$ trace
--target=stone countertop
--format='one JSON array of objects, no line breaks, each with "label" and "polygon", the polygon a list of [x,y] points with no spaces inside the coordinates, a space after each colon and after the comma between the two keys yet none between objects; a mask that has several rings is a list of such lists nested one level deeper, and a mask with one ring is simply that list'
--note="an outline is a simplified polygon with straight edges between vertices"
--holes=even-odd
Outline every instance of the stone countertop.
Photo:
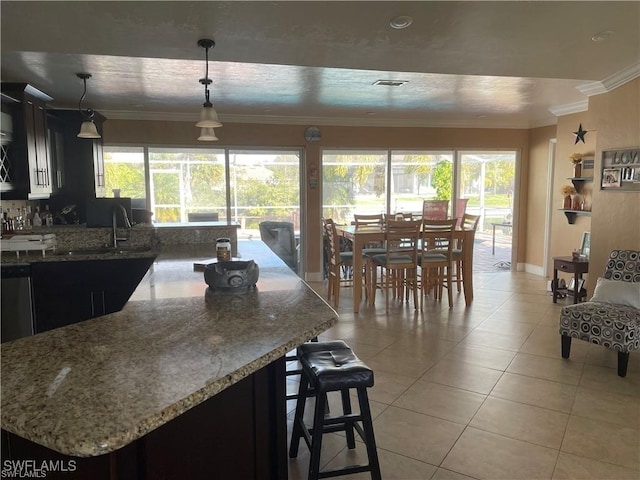
[{"label": "stone countertop", "polygon": [[228,294],[212,292],[204,282],[203,273],[193,271],[193,263],[213,256],[207,249],[187,248],[161,254],[122,311],[4,344],[0,351],[2,365],[1,392],[1,427],[11,432],[64,454],[82,457],[106,454],[125,446],[279,358],[298,345],[325,331],[337,321],[337,314],[260,241],[240,242],[241,257],[254,259],[261,269],[257,289],[244,293]]}]

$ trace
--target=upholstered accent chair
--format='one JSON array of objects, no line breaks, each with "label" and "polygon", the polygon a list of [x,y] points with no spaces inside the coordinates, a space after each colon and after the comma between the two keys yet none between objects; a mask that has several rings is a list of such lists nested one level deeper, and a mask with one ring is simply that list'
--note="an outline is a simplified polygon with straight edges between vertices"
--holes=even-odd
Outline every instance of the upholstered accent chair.
[{"label": "upholstered accent chair", "polygon": [[640,349],[640,251],[630,250],[612,250],[605,268],[604,276],[599,278],[592,298],[587,302],[565,306],[561,310],[559,329],[561,336],[562,358],[569,358],[571,341],[574,338],[600,345],[618,352],[618,375],[625,378],[627,371],[629,352]]}]

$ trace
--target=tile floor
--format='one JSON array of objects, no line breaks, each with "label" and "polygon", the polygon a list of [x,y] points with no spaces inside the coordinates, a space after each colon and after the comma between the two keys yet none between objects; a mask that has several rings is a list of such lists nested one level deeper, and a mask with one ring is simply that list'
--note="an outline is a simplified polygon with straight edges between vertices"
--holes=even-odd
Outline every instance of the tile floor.
[{"label": "tile floor", "polygon": [[[640,354],[631,354],[628,375],[623,379],[616,375],[617,354],[586,342],[573,341],[570,361],[561,359],[557,324],[562,303],[553,304],[544,278],[524,273],[497,271],[475,274],[475,299],[471,307],[465,307],[463,296],[458,294],[451,310],[427,296],[422,314],[414,312],[413,305],[394,304],[386,315],[383,296],[379,296],[376,307],[363,307],[358,315],[352,312],[352,299],[349,288],[342,289],[338,324],[321,336],[321,340],[344,339],[375,372],[375,385],[369,392],[383,479],[394,479],[640,479]],[[362,442],[351,452],[340,433],[325,434],[320,468],[352,464],[367,458]],[[306,479],[309,455],[303,442],[297,459],[289,459],[290,479]],[[340,412],[339,396],[330,397],[331,411]],[[288,390],[297,390],[296,377],[289,377]],[[367,479],[369,473],[340,477],[347,479]],[[311,286],[325,296],[325,285],[318,283]],[[288,403],[290,427],[294,408],[294,401]]]}]

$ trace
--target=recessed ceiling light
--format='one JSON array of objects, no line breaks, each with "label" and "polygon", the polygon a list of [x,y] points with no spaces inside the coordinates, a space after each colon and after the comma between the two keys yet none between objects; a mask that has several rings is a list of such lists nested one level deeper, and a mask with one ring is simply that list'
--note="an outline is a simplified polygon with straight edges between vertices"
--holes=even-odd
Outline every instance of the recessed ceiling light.
[{"label": "recessed ceiling light", "polygon": [[398,87],[396,86],[401,86],[409,82],[407,81],[393,80],[378,80],[373,83],[373,85],[391,86]]},{"label": "recessed ceiling light", "polygon": [[398,16],[390,20],[389,24],[392,28],[397,29],[403,29],[408,27],[412,24],[413,20],[412,17],[408,16]]},{"label": "recessed ceiling light", "polygon": [[611,37],[614,33],[613,31],[602,31],[592,36],[592,41],[597,42],[601,42],[606,40]]}]

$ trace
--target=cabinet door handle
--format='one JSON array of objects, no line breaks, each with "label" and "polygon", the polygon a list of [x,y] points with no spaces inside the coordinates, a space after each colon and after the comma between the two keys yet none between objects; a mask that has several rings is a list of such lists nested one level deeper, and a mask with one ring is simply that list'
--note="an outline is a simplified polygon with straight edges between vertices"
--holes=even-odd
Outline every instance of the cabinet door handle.
[{"label": "cabinet door handle", "polygon": [[101,292],[102,300],[102,313],[103,315],[106,314],[105,296],[105,295],[104,291]]},{"label": "cabinet door handle", "polygon": [[95,312],[94,299],[93,292],[90,293],[91,303],[91,314],[93,318],[95,316]]}]

